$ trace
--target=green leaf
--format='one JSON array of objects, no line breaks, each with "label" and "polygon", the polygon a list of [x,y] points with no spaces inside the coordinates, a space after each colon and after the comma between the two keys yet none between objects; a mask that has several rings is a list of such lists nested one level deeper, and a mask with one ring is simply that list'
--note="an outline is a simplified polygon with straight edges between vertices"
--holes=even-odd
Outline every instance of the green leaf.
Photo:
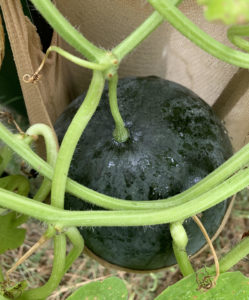
[{"label": "green leaf", "polygon": [[1,239],[0,248],[0,254],[1,254],[10,249],[14,249],[18,247],[23,243],[25,238],[26,231],[27,230],[18,228],[16,227],[20,225],[18,221],[19,218],[15,212],[12,212],[5,215],[0,216],[0,241]]},{"label": "green leaf", "polygon": [[122,300],[126,300],[128,297],[128,292],[126,287],[123,281],[120,279],[116,277],[110,277],[101,282],[99,281],[90,283],[83,286],[73,293],[67,300],[115,300],[117,299]]},{"label": "green leaf", "polygon": [[238,272],[227,272],[220,275],[218,280],[216,286],[206,291],[200,288],[197,283],[197,277],[199,281],[205,279],[207,283],[210,279],[208,274],[203,270],[200,271],[196,277],[195,273],[188,276],[184,278],[175,284],[169,287],[158,296],[155,300],[173,300],[177,299],[186,300],[219,300],[223,299],[230,300],[248,300],[249,290],[249,278],[245,277],[242,273]]},{"label": "green leaf", "polygon": [[[0,248],[0,254],[1,254],[10,249],[14,249],[20,246],[23,242],[25,238],[26,230],[18,228],[26,219],[14,212],[7,213],[9,214],[0,215],[0,241],[1,239]],[[30,187],[29,182],[24,176],[20,175],[12,175],[0,178],[0,187],[10,191],[15,192],[20,195],[27,196],[29,192]],[[2,212],[4,213],[6,212],[1,210]]]},{"label": "green leaf", "polygon": [[198,4],[204,5],[204,14],[207,20],[212,21],[216,20],[220,20],[229,25],[236,24],[244,24],[249,22],[249,1],[247,0],[198,0]]},{"label": "green leaf", "polygon": [[1,178],[0,179],[0,188],[3,188],[16,193],[23,196],[27,196],[29,192],[30,188],[30,184],[28,180],[28,179],[21,175],[11,175]]}]

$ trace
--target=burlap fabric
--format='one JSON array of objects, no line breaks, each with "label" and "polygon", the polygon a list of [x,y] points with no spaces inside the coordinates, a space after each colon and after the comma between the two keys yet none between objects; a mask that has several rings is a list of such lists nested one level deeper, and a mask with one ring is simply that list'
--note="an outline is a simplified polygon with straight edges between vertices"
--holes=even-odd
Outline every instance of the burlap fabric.
[{"label": "burlap fabric", "polygon": [[[224,121],[231,137],[235,150],[239,149],[248,141],[249,123],[248,113],[249,97],[248,83],[249,79],[249,74],[247,70],[242,70],[222,62],[206,53],[193,44],[165,22],[156,31],[122,62],[119,72],[119,76],[136,75],[144,76],[149,75],[157,75],[181,83],[194,91],[214,108],[216,112]],[[44,54],[41,49],[40,41],[35,28],[23,14],[20,0],[0,0],[1,7],[12,48],[30,121],[32,124],[41,122],[51,126],[69,102],[87,88],[91,76],[90,72],[71,63],[54,53],[50,55],[42,74],[41,80],[36,84],[27,84],[22,81],[23,75],[27,73],[32,74],[40,63]],[[56,5],[66,18],[86,36],[91,41],[97,45],[106,49],[110,49],[121,41],[140,24],[153,10],[147,2],[143,0],[56,0]],[[221,42],[229,44],[226,37],[226,27],[221,24],[212,24],[205,21],[202,12],[202,8],[197,5],[195,0],[186,0],[181,4],[180,9],[201,28]],[[51,42],[73,53],[78,54],[55,33]]]}]

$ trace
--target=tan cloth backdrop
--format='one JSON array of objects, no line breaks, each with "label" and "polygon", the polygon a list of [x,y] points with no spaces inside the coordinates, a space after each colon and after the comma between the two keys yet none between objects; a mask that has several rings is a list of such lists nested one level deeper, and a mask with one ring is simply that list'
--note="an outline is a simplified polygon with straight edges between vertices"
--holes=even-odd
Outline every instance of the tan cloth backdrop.
[{"label": "tan cloth backdrop", "polygon": [[[207,102],[214,107],[215,111],[224,121],[232,139],[235,150],[239,149],[248,141],[249,123],[249,92],[248,88],[249,74],[247,70],[242,70],[222,62],[206,53],[193,44],[165,22],[156,31],[122,62],[119,72],[120,76],[135,75],[143,76],[150,75],[157,75],[180,83],[190,88]],[[122,40],[140,24],[153,10],[145,0],[56,0],[56,5],[66,18],[86,36],[91,41],[97,45],[109,50]],[[37,84],[27,84],[20,80],[31,124],[42,122],[51,126],[67,104],[87,88],[92,73],[71,63],[54,53],[50,56],[42,73],[43,77]],[[43,56],[39,38],[34,27],[23,14],[19,0],[0,0],[0,2],[4,17],[20,79],[27,73],[32,73],[38,66]],[[180,7],[182,11],[200,27],[218,40],[229,45],[226,36],[226,27],[221,24],[212,24],[205,21],[200,7],[196,4],[196,0],[184,0]],[[58,45],[71,52],[77,54],[71,47],[54,33],[52,44]]]}]

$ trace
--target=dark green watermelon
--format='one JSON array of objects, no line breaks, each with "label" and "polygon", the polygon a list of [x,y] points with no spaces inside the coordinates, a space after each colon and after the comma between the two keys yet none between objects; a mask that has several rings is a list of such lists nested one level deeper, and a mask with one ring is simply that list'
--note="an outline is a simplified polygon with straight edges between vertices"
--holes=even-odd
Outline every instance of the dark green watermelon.
[{"label": "dark green watermelon", "polygon": [[[127,78],[119,80],[118,95],[120,111],[130,132],[130,137],[125,143],[118,143],[113,138],[114,123],[109,108],[107,87],[104,92],[99,106],[81,138],[75,152],[70,169],[70,177],[82,184],[96,191],[115,197],[132,200],[154,200],[170,197],[187,189],[199,181],[229,158],[232,154],[232,147],[225,129],[220,121],[214,114],[210,107],[194,93],[178,84],[152,76],[144,78]],[[168,224],[161,225],[134,227],[109,227],[79,228],[84,238],[86,246],[96,255],[110,263],[123,267],[135,270],[153,270],[172,265],[176,263],[172,247],[172,242]],[[201,219],[211,238],[219,228],[228,207],[229,199],[203,212]],[[189,255],[196,253],[205,243],[205,239],[197,226],[192,219],[186,219],[184,224],[189,240],[187,251]],[[84,98],[84,94],[73,101],[56,122],[56,130],[60,142],[70,122]],[[78,210],[101,209],[67,194],[64,208],[72,210]]]}]

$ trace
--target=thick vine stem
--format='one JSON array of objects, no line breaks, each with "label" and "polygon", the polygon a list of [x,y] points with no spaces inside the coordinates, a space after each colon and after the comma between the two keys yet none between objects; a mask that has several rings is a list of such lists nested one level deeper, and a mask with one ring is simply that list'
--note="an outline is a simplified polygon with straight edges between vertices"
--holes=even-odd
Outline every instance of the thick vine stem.
[{"label": "thick vine stem", "polygon": [[66,238],[64,234],[59,234],[61,235],[56,235],[54,238],[54,259],[52,271],[51,275],[47,283],[41,287],[29,290],[24,292],[22,296],[17,299],[18,300],[42,300],[47,299],[48,296],[56,289],[60,282],[64,274],[66,257]]},{"label": "thick vine stem", "polygon": [[[152,14],[123,41],[112,50],[113,54],[115,54],[119,61],[120,61],[139,45],[144,40],[156,29],[163,23],[164,19],[158,12],[153,12]],[[182,1],[183,0],[171,0],[172,5],[179,5]]]},{"label": "thick vine stem", "polygon": [[[58,146],[57,139],[54,135],[50,127],[44,124],[35,124],[28,129],[24,135],[18,135],[18,139],[20,137],[25,142],[26,146],[38,138],[38,136],[43,136],[45,142],[47,158],[47,162],[52,168],[55,164],[57,156]],[[33,199],[37,201],[42,202],[47,198],[51,190],[51,180],[45,177],[42,182],[42,183],[37,191],[34,196]],[[29,216],[28,216],[24,214],[24,215],[18,218],[19,223],[22,224],[26,222],[28,220]]]},{"label": "thick vine stem", "polygon": [[164,19],[163,18],[158,12],[153,12],[150,17],[149,17],[133,32],[122,42],[111,51],[115,54],[119,61],[120,61],[139,45],[140,43],[162,23]]},{"label": "thick vine stem", "polygon": [[219,262],[220,266],[220,272],[222,273],[227,271],[230,269],[242,259],[246,257],[249,253],[249,237],[245,237],[231,250],[222,258],[221,258]]},{"label": "thick vine stem", "polygon": [[32,125],[26,132],[27,135],[34,136],[41,136],[44,138],[45,142],[47,159],[47,163],[51,165],[51,166],[55,166],[55,164],[57,156],[58,148],[58,144],[56,136],[53,133],[50,127],[44,124],[34,124],[36,125]]},{"label": "thick vine stem", "polygon": [[80,32],[76,30],[76,28],[70,24],[66,18],[64,17],[50,0],[30,0],[39,11],[46,20],[55,30],[59,35],[73,47],[77,50],[85,57],[90,61],[98,62],[105,52],[104,50],[100,49],[87,40]]},{"label": "thick vine stem", "polygon": [[[81,199],[83,199],[98,206],[114,210],[123,209],[121,210],[129,209],[133,210],[154,209],[160,209],[172,207],[185,203],[197,197],[218,185],[238,171],[249,163],[248,150],[249,152],[249,144],[247,144],[219,167],[199,182],[187,190],[175,196],[165,199],[152,201],[131,201],[115,198],[99,193],[81,185],[67,177],[66,191]],[[0,137],[7,145],[25,160],[35,169],[41,174],[51,180],[53,176],[53,168],[35,153],[29,147],[20,136],[16,136],[13,134],[0,123]]]},{"label": "thick vine stem", "polygon": [[185,219],[204,211],[228,198],[239,191],[248,186],[249,178],[249,168],[240,171],[225,181],[214,188],[190,201],[177,206],[164,209],[131,210],[115,211],[66,211],[62,209],[38,202],[5,190],[0,188],[0,206],[2,206],[33,217],[39,220],[44,221],[50,224],[57,224],[62,227],[79,226],[133,226],[152,225],[170,223]]},{"label": "thick vine stem", "polygon": [[167,21],[180,32],[198,46],[210,54],[219,59],[233,65],[244,68],[249,68],[249,54],[244,53],[233,49],[219,42],[207,34],[198,27],[183,14],[179,9],[174,6],[170,0],[147,0],[165,19]]},{"label": "thick vine stem", "polygon": [[64,197],[66,186],[67,176],[71,161],[77,144],[81,135],[94,113],[99,103],[104,87],[104,79],[103,74],[99,71],[94,71],[92,80],[85,99],[83,103],[72,120],[70,125],[64,137],[59,151],[54,170],[53,181],[52,179],[51,201],[51,205],[62,208],[64,207]]},{"label": "thick vine stem", "polygon": [[173,250],[178,264],[180,269],[183,276],[187,276],[195,272],[190,262],[186,251],[186,247],[188,242],[188,239],[187,234],[183,226],[181,221],[179,222],[175,222],[170,224],[170,230],[173,241]]},{"label": "thick vine stem", "polygon": [[249,52],[249,41],[241,37],[248,37],[249,35],[249,25],[235,25],[233,26],[232,26],[228,29],[227,34],[228,38],[233,44],[241,49],[246,51]]},{"label": "thick vine stem", "polygon": [[119,110],[118,104],[117,93],[118,76],[116,73],[111,80],[109,82],[109,100],[111,112],[112,115],[115,123],[115,130],[114,128],[113,136],[116,141],[121,143],[126,141],[129,137],[129,132],[125,125]]},{"label": "thick vine stem", "polygon": [[[47,163],[53,167],[54,167],[56,162],[58,149],[58,144],[56,136],[53,133],[50,127],[44,124],[35,124],[30,127],[25,133],[29,136],[41,136],[44,138],[45,142],[47,159]],[[51,190],[51,180],[45,177],[40,187],[36,193],[34,197],[34,200],[42,202],[46,199],[49,194]]]},{"label": "thick vine stem", "polygon": [[66,258],[65,264],[65,268],[64,272],[66,273],[71,266],[73,262],[77,259],[82,252],[84,248],[84,242],[83,238],[79,232],[77,228],[73,227],[69,228],[68,228],[65,233],[66,235],[73,245],[73,247],[72,249],[68,254]]}]

